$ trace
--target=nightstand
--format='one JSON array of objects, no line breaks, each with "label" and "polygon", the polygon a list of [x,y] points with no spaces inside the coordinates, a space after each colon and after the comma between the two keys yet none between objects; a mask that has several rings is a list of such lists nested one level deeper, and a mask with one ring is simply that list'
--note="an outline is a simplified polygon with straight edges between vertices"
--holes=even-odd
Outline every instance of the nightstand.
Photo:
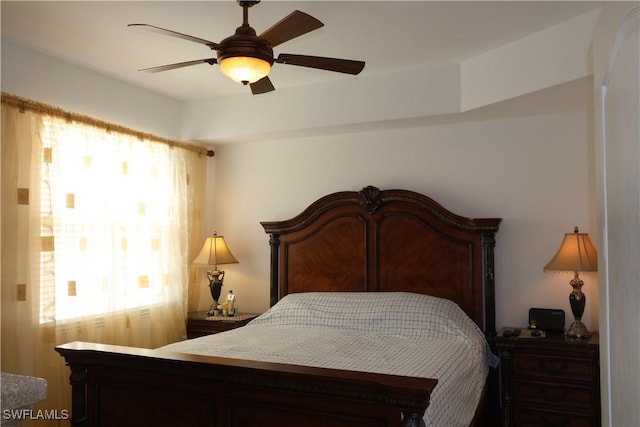
[{"label": "nightstand", "polygon": [[590,338],[581,340],[565,338],[561,332],[540,337],[503,338],[499,336],[491,340],[500,357],[500,399],[503,427],[530,427],[537,426],[596,427],[601,425],[600,414],[599,337],[597,333]]},{"label": "nightstand", "polygon": [[187,339],[195,338],[206,335],[214,334],[234,329],[245,325],[258,316],[258,314],[238,314],[232,317],[224,316],[207,316],[207,311],[202,311],[198,312],[193,312],[188,314],[187,327]]}]

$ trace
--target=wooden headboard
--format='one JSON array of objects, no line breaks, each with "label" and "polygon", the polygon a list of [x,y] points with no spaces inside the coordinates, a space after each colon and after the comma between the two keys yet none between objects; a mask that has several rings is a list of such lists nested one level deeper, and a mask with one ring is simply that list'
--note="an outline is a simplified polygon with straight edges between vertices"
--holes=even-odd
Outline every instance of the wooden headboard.
[{"label": "wooden headboard", "polygon": [[271,306],[288,293],[320,291],[405,291],[432,295],[453,300],[489,335],[495,334],[494,255],[495,235],[501,222],[500,218],[480,219],[465,218],[450,212],[429,197],[408,190],[381,190],[370,185],[359,191],[338,192],[322,197],[296,216],[288,220],[260,223],[270,235],[271,255]]}]

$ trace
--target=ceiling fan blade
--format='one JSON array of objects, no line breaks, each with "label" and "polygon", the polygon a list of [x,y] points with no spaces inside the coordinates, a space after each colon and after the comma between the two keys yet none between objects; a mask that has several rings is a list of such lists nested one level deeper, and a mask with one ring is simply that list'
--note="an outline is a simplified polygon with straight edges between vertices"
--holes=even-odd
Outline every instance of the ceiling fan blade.
[{"label": "ceiling fan blade", "polygon": [[276,90],[273,85],[268,76],[265,77],[255,82],[250,84],[251,91],[253,95],[256,95]]},{"label": "ceiling fan blade", "polygon": [[153,73],[165,71],[199,64],[203,63],[207,63],[213,65],[217,63],[217,58],[209,58],[207,59],[202,59],[183,62],[147,68],[139,70],[141,72],[146,72]]},{"label": "ceiling fan blade", "polygon": [[355,75],[359,74],[363,69],[365,65],[365,62],[361,61],[321,57],[304,55],[286,54],[280,54],[275,61],[277,63],[287,64],[319,69]]},{"label": "ceiling fan blade", "polygon": [[319,28],[324,25],[321,21],[303,12],[296,10],[284,18],[262,33],[259,37],[269,42],[272,48],[287,41]]},{"label": "ceiling fan blade", "polygon": [[198,43],[203,44],[209,47],[213,50],[218,50],[220,47],[218,43],[212,42],[204,39],[170,30],[159,27],[153,25],[145,24],[128,24],[129,27],[142,27],[145,29],[162,34],[171,36]]}]

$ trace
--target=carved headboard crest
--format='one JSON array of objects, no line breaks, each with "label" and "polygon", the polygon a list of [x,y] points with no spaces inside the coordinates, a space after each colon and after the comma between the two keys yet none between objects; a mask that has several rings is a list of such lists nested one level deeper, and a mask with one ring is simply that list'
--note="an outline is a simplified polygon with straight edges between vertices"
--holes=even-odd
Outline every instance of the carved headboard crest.
[{"label": "carved headboard crest", "polygon": [[358,192],[362,199],[360,202],[361,205],[366,212],[370,214],[374,214],[379,207],[382,201],[379,196],[381,191],[376,187],[372,186],[367,186]]}]

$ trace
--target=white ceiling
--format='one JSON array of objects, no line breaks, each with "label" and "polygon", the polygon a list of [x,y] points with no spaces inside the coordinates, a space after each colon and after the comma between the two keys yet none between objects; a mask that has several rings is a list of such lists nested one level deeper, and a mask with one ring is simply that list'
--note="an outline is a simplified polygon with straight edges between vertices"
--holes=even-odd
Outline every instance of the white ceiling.
[{"label": "white ceiling", "polygon": [[[2,38],[63,60],[179,100],[203,99],[221,95],[241,94],[249,90],[223,76],[216,67],[205,64],[153,74],[141,73],[137,69],[216,56],[214,52],[200,44],[127,26],[131,23],[146,23],[217,42],[232,34],[242,21],[242,10],[234,0],[192,1],[3,1],[1,2]],[[276,47],[274,54],[291,53],[354,59],[367,61],[363,74],[387,73],[394,69],[467,58],[500,46],[598,7],[600,2],[463,1],[286,1],[264,0],[249,10],[249,23],[260,33],[297,8],[323,21],[324,27]],[[327,80],[358,78],[342,74],[280,64],[275,64],[270,76],[275,88],[310,84]]]}]

